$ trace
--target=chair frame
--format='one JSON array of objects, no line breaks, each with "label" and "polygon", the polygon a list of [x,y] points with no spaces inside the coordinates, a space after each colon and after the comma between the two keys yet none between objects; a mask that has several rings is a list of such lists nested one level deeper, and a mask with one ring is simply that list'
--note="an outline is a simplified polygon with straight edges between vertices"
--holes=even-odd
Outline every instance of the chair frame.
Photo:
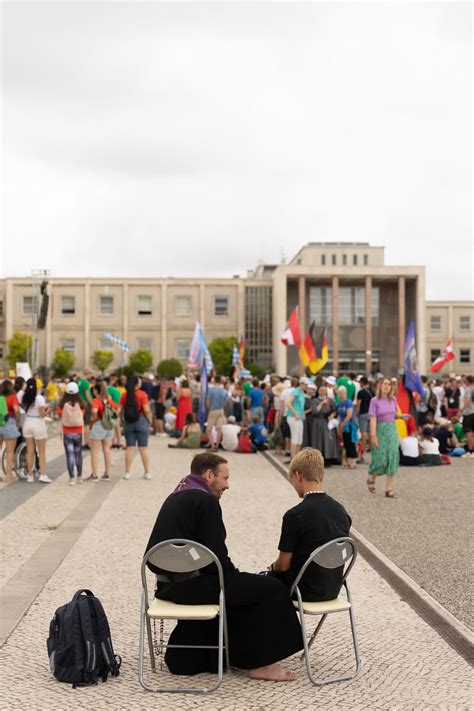
[{"label": "chair frame", "polygon": [[[340,537],[321,546],[313,551],[301,568],[290,590],[291,597],[295,592],[302,631],[304,650],[301,659],[305,658],[308,676],[312,683],[317,686],[321,686],[338,681],[348,680],[356,678],[360,670],[360,658],[351,593],[347,578],[353,566],[357,556],[357,552],[354,540],[349,537]],[[307,568],[314,562],[326,568],[335,568],[346,564],[342,585],[346,591],[347,600],[350,606],[348,610],[349,614],[356,665],[355,672],[323,678],[317,678],[314,674],[311,663],[309,650],[328,615],[339,611],[311,613],[304,610],[304,603],[298,585]],[[322,615],[308,643],[305,619],[305,615]],[[350,550],[349,557],[346,553]]]},{"label": "chair frame", "polygon": [[[141,568],[142,591],[141,600],[139,654],[139,680],[142,687],[148,691],[164,693],[201,693],[206,694],[214,691],[222,684],[224,649],[226,658],[226,670],[230,671],[228,636],[225,601],[223,568],[216,555],[207,547],[195,541],[187,539],[170,539],[154,545],[145,555],[142,561]],[[156,552],[172,546],[188,546],[205,555],[204,560],[197,564],[189,566],[186,571],[182,571],[182,565],[178,570],[169,572],[193,572],[213,563],[217,566],[220,590],[219,595],[219,612],[218,645],[174,645],[164,644],[165,648],[218,649],[218,675],[217,682],[210,687],[160,687],[152,686],[145,681],[144,674],[144,640],[146,627],[151,667],[156,674],[156,667],[150,616],[148,614],[149,603],[147,579],[146,580],[147,564]],[[202,618],[185,617],[186,620],[198,620]],[[158,617],[153,619],[171,619]],[[183,618],[177,617],[172,619],[178,620]]]}]

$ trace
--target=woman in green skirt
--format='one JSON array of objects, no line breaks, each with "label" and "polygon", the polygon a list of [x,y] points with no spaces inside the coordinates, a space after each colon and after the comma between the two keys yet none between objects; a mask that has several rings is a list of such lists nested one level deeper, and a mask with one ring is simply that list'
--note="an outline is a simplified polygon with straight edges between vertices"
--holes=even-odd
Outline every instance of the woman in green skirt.
[{"label": "woman in green skirt", "polygon": [[369,469],[369,476],[367,483],[370,492],[376,494],[375,481],[377,476],[386,475],[386,485],[385,498],[397,498],[393,491],[393,479],[397,472],[399,463],[398,435],[395,423],[396,418],[405,418],[405,416],[397,416],[397,405],[393,390],[393,385],[390,379],[384,378],[377,383],[376,395],[370,402],[369,410],[370,422],[372,460]]}]

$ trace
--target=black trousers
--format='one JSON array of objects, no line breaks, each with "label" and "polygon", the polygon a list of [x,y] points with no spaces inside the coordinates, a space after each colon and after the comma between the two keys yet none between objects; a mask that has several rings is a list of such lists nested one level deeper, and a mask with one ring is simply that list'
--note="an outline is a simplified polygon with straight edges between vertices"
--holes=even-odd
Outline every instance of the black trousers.
[{"label": "black trousers", "polygon": [[[225,585],[230,661],[231,665],[243,669],[252,669],[277,662],[301,650],[303,645],[300,625],[286,586],[275,578],[246,573],[234,572],[226,577]],[[213,575],[205,575],[190,580],[160,588],[157,593],[158,598],[170,600],[179,604],[195,604],[216,603],[218,599],[218,577]],[[167,649],[165,660],[172,673],[190,675],[202,672],[217,672],[217,650],[195,650]],[[191,621],[179,621],[170,637],[169,644],[217,644],[218,619],[207,622]]]}]

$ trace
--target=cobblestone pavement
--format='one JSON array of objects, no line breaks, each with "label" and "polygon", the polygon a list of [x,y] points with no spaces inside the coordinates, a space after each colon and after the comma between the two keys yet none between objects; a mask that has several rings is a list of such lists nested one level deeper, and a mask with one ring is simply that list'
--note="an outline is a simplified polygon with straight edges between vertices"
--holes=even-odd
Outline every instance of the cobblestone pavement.
[{"label": "cobblestone pavement", "polygon": [[[110,493],[58,566],[0,652],[2,683],[0,693],[0,710],[27,708],[32,710],[190,708],[217,709],[325,709],[456,710],[472,709],[472,679],[469,665],[424,622],[360,556],[351,575],[363,667],[359,679],[315,689],[308,680],[302,663],[296,655],[285,662],[287,667],[299,673],[297,682],[282,684],[255,681],[236,671],[227,676],[219,690],[210,696],[154,695],[143,691],[138,682],[138,633],[140,591],[139,568],[143,551],[160,504],[179,478],[189,470],[190,453],[183,451],[172,452],[161,439],[151,439],[152,455],[156,473],[151,481],[141,480],[138,461],[130,481],[121,481],[122,455],[114,455],[113,483],[68,488],[66,473],[19,507],[0,524],[1,539],[6,545],[2,591],[7,589],[19,567],[34,563],[38,545],[61,534],[62,521],[94,488],[110,486]],[[275,557],[282,513],[297,501],[295,493],[273,467],[260,456],[230,455],[231,487],[222,500],[230,553],[235,563],[243,570],[258,571]],[[121,676],[97,687],[77,690],[55,681],[49,671],[45,642],[49,621],[56,607],[68,600],[78,587],[90,587],[102,600],[110,620],[114,646],[123,659]],[[328,619],[314,653],[318,672],[324,675],[352,662],[348,620],[344,614]]]}]

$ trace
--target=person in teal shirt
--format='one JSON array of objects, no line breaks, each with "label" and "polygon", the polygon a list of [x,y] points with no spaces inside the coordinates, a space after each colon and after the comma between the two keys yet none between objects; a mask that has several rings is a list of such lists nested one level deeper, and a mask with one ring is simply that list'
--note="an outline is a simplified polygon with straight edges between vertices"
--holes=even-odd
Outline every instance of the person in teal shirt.
[{"label": "person in teal shirt", "polygon": [[304,420],[305,415],[304,411],[305,395],[307,387],[308,379],[293,377],[291,383],[294,389],[290,398],[288,401],[287,420],[290,430],[290,445],[291,459],[300,451],[303,440]]}]

